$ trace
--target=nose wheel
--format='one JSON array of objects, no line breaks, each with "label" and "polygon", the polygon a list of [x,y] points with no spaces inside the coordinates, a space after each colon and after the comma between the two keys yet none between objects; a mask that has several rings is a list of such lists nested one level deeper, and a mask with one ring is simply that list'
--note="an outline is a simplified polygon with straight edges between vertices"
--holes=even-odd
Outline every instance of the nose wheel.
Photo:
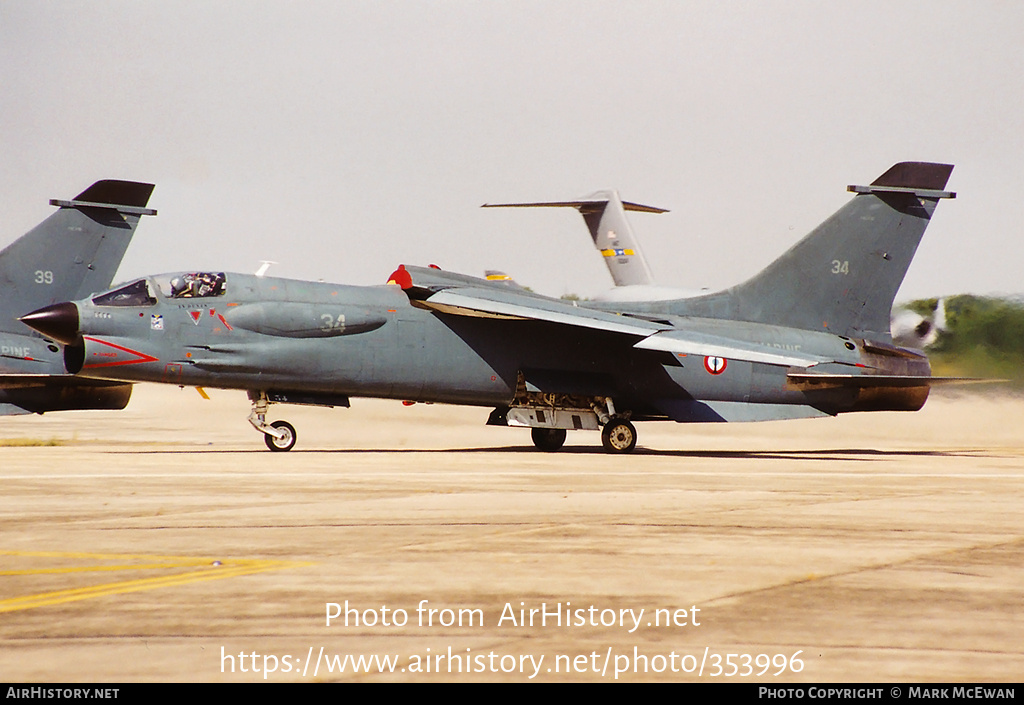
[{"label": "nose wheel", "polygon": [[289,423],[281,419],[270,424],[270,427],[276,429],[280,434],[278,437],[268,432],[264,434],[264,439],[267,446],[271,451],[278,452],[283,452],[291,450],[295,445],[297,438],[294,427]]}]

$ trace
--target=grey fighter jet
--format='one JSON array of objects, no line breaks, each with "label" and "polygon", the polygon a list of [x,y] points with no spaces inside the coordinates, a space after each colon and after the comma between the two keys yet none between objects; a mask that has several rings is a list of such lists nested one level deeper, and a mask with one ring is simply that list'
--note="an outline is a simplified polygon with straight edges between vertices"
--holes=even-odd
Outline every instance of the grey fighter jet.
[{"label": "grey fighter jet", "polygon": [[0,416],[77,409],[123,409],[129,400],[132,385],[73,376],[66,372],[61,349],[51,340],[45,340],[18,323],[17,317],[42,306],[77,298],[108,289],[142,215],[155,215],[156,211],[146,207],[154,185],[124,181],[107,180],[97,182],[71,200],[50,200],[60,210],[0,252]]},{"label": "grey fighter jet", "polygon": [[889,324],[893,299],[939,200],[956,196],[945,190],[952,165],[910,162],[895,165],[869,185],[848,187],[854,198],[755,277],[727,290],[688,298],[639,302],[572,303],[493,281],[429,268],[399,266],[385,286],[345,286],[212,271],[174,273],[149,277],[89,298],[47,306],[20,319],[63,345],[67,372],[99,379],[154,382],[247,390],[253,405],[250,420],[274,451],[292,449],[297,435],[288,422],[266,420],[269,405],[276,402],[348,407],[350,397],[371,397],[491,407],[488,423],[531,428],[534,445],[546,451],[560,448],[568,430],[600,430],[605,450],[620,454],[636,447],[636,421],[712,422],[802,418],[856,411],[920,409],[934,382],[926,356],[893,344]]}]

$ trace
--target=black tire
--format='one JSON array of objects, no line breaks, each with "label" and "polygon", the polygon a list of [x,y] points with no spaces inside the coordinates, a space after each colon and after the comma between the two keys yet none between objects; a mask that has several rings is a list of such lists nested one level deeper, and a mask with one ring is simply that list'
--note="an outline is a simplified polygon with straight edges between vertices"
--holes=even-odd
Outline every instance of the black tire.
[{"label": "black tire", "polygon": [[533,443],[539,450],[551,452],[559,450],[563,445],[566,439],[567,433],[565,429],[533,428],[531,432]]},{"label": "black tire", "polygon": [[295,445],[297,438],[296,432],[293,426],[287,422],[278,420],[269,425],[284,432],[285,436],[279,439],[269,434],[265,434],[265,443],[270,450],[276,452],[285,452],[291,450]]},{"label": "black tire", "polygon": [[604,427],[602,431],[602,443],[605,450],[610,453],[629,453],[633,451],[636,445],[637,435],[635,427],[627,420],[619,418],[612,418]]}]

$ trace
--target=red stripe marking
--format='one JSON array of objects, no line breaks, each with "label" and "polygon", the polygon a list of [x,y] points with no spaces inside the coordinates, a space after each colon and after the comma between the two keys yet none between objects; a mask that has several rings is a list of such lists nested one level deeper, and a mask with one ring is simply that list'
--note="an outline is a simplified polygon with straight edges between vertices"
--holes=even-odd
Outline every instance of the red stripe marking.
[{"label": "red stripe marking", "polygon": [[84,364],[83,368],[92,368],[118,366],[148,362],[155,362],[159,359],[141,352],[96,338],[89,336],[83,336],[84,339],[92,342],[111,347],[128,354],[136,356],[138,359],[125,360],[101,363],[89,364]]}]

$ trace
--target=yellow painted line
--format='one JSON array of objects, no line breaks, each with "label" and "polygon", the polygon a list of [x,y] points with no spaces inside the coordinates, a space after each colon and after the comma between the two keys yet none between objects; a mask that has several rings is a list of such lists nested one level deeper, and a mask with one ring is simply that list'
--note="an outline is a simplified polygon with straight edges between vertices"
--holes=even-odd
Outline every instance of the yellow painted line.
[{"label": "yellow painted line", "polygon": [[0,571],[0,576],[5,576],[47,574],[55,574],[88,572],[158,569],[166,568],[187,567],[183,564],[165,563],[152,563],[148,564],[104,565],[79,566],[60,568],[49,568]]},{"label": "yellow painted line", "polygon": [[20,575],[86,572],[101,570],[148,570],[174,568],[201,568],[186,572],[61,590],[0,600],[0,613],[59,604],[92,598],[253,574],[262,572],[313,565],[307,562],[254,559],[226,560],[215,566],[211,558],[116,554],[0,551],[0,555],[42,558],[128,560],[143,560],[147,562],[106,567],[93,565],[62,568],[41,568],[37,570],[5,571],[1,575]]}]

